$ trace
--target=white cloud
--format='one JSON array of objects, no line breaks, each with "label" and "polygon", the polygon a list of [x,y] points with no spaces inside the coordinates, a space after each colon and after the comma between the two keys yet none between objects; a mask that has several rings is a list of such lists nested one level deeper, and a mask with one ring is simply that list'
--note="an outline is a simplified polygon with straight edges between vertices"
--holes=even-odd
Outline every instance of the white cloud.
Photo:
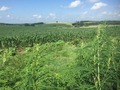
[{"label": "white cloud", "polygon": [[82,15],[85,15],[89,12],[86,11],[82,13],[84,14]]},{"label": "white cloud", "polygon": [[10,18],[10,15],[7,15],[7,18]]},{"label": "white cloud", "polygon": [[33,17],[37,17],[39,15],[33,15]]},{"label": "white cloud", "polygon": [[95,3],[92,7],[91,10],[96,10],[101,8],[102,7],[108,6],[106,5],[108,4],[101,2],[97,2],[99,3]]},{"label": "white cloud", "polygon": [[115,11],[114,16],[116,16],[120,17],[120,12],[116,12]]},{"label": "white cloud", "polygon": [[9,9],[9,8],[5,6],[1,6],[3,7],[0,7],[0,11],[5,11]]},{"label": "white cloud", "polygon": [[56,19],[57,18],[55,13],[49,13],[49,15],[45,18],[48,19]]},{"label": "white cloud", "polygon": [[98,0],[89,0],[89,2],[96,2],[100,0]]},{"label": "white cloud", "polygon": [[37,14],[33,15],[33,18],[39,19],[43,17],[40,15],[35,15]]},{"label": "white cloud", "polygon": [[57,15],[54,13],[50,13],[49,16],[54,17]]},{"label": "white cloud", "polygon": [[120,12],[118,11],[104,11],[100,13],[103,15],[107,15],[109,17],[120,17]]},{"label": "white cloud", "polygon": [[109,13],[107,11],[103,11],[102,14],[104,14],[104,15]]},{"label": "white cloud", "polygon": [[73,8],[77,7],[81,4],[80,0],[76,0],[72,2],[71,3],[69,6],[69,8]]}]

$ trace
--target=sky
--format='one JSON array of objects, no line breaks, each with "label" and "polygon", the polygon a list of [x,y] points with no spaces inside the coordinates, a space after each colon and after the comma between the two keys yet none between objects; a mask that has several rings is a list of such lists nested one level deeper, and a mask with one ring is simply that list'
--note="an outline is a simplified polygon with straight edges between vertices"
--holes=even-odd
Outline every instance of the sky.
[{"label": "sky", "polygon": [[43,22],[53,22],[57,21],[62,22],[72,22],[86,20],[100,20],[98,21],[105,20],[120,20],[120,0],[0,0],[0,23],[26,23]]}]

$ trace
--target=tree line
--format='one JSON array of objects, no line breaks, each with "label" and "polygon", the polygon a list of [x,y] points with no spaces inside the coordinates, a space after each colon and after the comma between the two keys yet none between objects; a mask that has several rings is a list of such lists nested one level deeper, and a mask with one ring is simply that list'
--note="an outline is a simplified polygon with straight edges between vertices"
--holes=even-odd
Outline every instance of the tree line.
[{"label": "tree line", "polygon": [[77,21],[71,24],[76,27],[82,26],[86,26],[97,25],[105,23],[108,25],[120,25],[120,21]]}]

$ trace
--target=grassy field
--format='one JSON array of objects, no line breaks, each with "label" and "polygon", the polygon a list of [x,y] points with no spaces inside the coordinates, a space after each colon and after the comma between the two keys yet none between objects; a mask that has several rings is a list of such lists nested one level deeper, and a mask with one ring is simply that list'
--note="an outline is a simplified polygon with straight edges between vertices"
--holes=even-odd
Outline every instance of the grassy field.
[{"label": "grassy field", "polygon": [[120,26],[115,26],[99,25],[96,27],[91,27],[87,28],[81,27],[74,27],[68,24],[44,24],[40,25],[30,26],[8,25],[1,25],[0,28],[0,90],[120,90]]}]

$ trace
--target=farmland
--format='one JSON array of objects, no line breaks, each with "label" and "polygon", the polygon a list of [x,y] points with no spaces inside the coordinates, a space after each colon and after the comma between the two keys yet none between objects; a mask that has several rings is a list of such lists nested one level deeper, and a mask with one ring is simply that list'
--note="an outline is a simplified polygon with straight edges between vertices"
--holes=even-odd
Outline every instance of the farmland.
[{"label": "farmland", "polygon": [[111,26],[104,24],[98,25],[95,27],[86,27],[88,28],[80,27],[75,27],[71,25],[67,24],[58,24],[52,23],[54,24],[43,24],[31,26],[17,25],[0,25],[0,90],[119,90],[120,88],[120,31],[120,26],[114,26],[116,25]]}]

